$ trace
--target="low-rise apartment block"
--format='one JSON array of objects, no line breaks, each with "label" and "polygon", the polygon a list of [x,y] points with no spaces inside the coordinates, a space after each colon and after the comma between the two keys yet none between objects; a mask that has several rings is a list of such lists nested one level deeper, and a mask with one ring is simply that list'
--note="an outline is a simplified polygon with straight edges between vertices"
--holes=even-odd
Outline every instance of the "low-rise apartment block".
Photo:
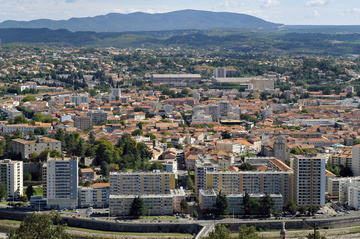
[{"label": "low-rise apartment block", "polygon": [[[216,201],[217,193],[215,190],[211,189],[201,189],[199,193],[199,203],[200,209],[204,212],[212,210],[216,209],[215,208],[214,206]],[[227,197],[229,201],[229,214],[242,214],[244,213],[243,202],[243,198],[245,194],[227,194]],[[270,194],[270,196],[274,201],[275,205],[275,209],[280,212],[282,211],[283,205],[283,198],[281,194]],[[265,196],[265,194],[250,194],[250,198],[258,200],[262,200],[260,199]]]},{"label": "low-rise apartment block", "polygon": [[96,183],[94,184],[93,184],[89,187],[82,187],[80,191],[79,206],[82,207],[108,207],[109,205],[110,189],[110,183]]},{"label": "low-rise apartment block", "polygon": [[12,141],[13,153],[17,154],[21,153],[22,158],[29,158],[30,154],[35,153],[38,155],[43,151],[47,149],[52,150],[56,150],[60,152],[61,152],[61,141],[54,139],[46,137],[43,137],[36,140],[30,141],[25,140],[21,139],[13,139]]},{"label": "low-rise apartment block", "polygon": [[[150,194],[140,195],[141,198],[143,198],[146,206],[146,215],[170,215],[176,212],[181,212],[180,201],[185,198],[185,191],[182,189],[178,189],[176,190],[171,190],[169,194]],[[129,214],[132,202],[137,195],[131,194],[126,194],[118,195],[110,194],[110,211],[111,215],[117,215],[124,216]]]}]

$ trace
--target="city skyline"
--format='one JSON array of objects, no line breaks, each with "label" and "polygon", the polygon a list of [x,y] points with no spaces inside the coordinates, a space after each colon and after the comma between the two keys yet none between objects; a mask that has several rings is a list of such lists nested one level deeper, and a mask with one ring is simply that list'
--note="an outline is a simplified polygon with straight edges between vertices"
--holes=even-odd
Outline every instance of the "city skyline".
[{"label": "city skyline", "polygon": [[126,1],[121,1],[109,0],[105,2],[97,0],[34,0],[30,1],[20,0],[8,1],[10,0],[0,0],[3,7],[0,11],[0,22],[8,20],[13,20],[26,21],[40,19],[64,20],[75,17],[91,17],[113,13],[124,13],[124,14],[136,12],[157,13],[162,13],[180,10],[189,9],[212,11],[217,12],[230,12],[241,13],[255,16],[274,23],[282,23],[288,25],[358,25],[360,18],[360,2],[353,0],[303,0],[299,1],[283,0],[258,0],[254,1],[246,0],[210,0],[206,1],[202,0],[196,2],[187,0],[181,1],[166,1],[155,0],[150,2],[142,0]]}]

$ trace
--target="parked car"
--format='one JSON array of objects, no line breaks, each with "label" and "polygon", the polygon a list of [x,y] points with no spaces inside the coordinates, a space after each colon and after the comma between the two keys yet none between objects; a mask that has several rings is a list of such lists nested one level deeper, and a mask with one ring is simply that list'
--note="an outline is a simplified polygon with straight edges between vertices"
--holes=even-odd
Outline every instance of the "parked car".
[{"label": "parked car", "polygon": [[72,218],[77,218],[77,216],[73,215]]},{"label": "parked car", "polygon": [[98,220],[94,217],[90,218],[93,220]]}]

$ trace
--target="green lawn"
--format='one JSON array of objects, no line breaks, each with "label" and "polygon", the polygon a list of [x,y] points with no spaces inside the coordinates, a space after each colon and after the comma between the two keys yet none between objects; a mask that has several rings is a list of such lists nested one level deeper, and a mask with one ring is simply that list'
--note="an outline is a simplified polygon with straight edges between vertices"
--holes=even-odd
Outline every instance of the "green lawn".
[{"label": "green lawn", "polygon": [[[37,196],[43,196],[43,188],[41,187],[33,187],[34,191],[34,194],[32,195]],[[26,195],[26,189],[25,187],[23,191],[24,195]]]},{"label": "green lawn", "polygon": [[9,202],[7,201],[1,201],[0,204],[7,205],[8,205]]},{"label": "green lawn", "polygon": [[[194,237],[190,234],[174,233],[142,233],[122,232],[114,232],[95,230],[82,228],[72,227],[67,227],[67,230],[72,231],[77,231],[91,233],[105,234],[120,235],[139,236],[144,236],[163,237],[177,237],[188,238],[192,238]],[[10,220],[0,219],[0,223],[13,224],[20,225],[22,221]]]},{"label": "green lawn", "polygon": [[14,220],[10,220],[2,219],[1,218],[0,223],[15,224],[16,224],[20,225],[21,223],[21,221]]},{"label": "green lawn", "polygon": [[153,220],[154,218],[158,218],[158,220],[177,220],[177,218],[173,216],[143,216],[139,219],[148,220]]},{"label": "green lawn", "polygon": [[106,234],[119,235],[139,236],[145,236],[164,237],[188,237],[192,238],[194,237],[190,234],[174,233],[141,233],[123,232],[113,232],[96,230],[80,228],[72,227],[67,227],[68,230],[78,231],[92,233]]}]

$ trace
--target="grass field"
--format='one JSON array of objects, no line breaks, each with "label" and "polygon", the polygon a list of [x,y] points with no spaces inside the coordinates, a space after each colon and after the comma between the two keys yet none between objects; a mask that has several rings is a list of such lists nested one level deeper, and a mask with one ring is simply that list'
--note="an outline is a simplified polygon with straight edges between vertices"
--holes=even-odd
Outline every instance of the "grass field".
[{"label": "grass field", "polygon": [[[192,238],[194,237],[190,234],[174,233],[142,233],[122,232],[114,232],[95,230],[82,228],[72,227],[67,227],[68,232],[71,234],[73,233],[76,234],[76,232],[81,232],[94,234],[98,234],[119,235],[136,236],[151,237],[167,237],[165,238],[174,237],[188,238]],[[0,224],[3,223],[3,224],[20,225],[22,221],[0,219]],[[0,226],[0,228],[4,228],[2,227]],[[90,238],[92,237],[88,237],[86,238]]]},{"label": "grass field", "polygon": [[143,216],[139,219],[146,220],[154,220],[154,218],[157,218],[159,220],[177,220],[177,218],[173,216]]},{"label": "grass field", "polygon": [[67,229],[71,231],[77,231],[91,233],[104,234],[119,235],[138,236],[145,236],[164,237],[194,237],[190,234],[172,233],[141,233],[123,232],[115,232],[103,231],[88,229],[72,227],[68,227]]},{"label": "grass field", "polygon": [[[34,191],[34,194],[32,195],[37,196],[43,196],[43,188],[41,187],[33,187]],[[23,191],[24,195],[26,195],[26,189],[25,187]]]}]

